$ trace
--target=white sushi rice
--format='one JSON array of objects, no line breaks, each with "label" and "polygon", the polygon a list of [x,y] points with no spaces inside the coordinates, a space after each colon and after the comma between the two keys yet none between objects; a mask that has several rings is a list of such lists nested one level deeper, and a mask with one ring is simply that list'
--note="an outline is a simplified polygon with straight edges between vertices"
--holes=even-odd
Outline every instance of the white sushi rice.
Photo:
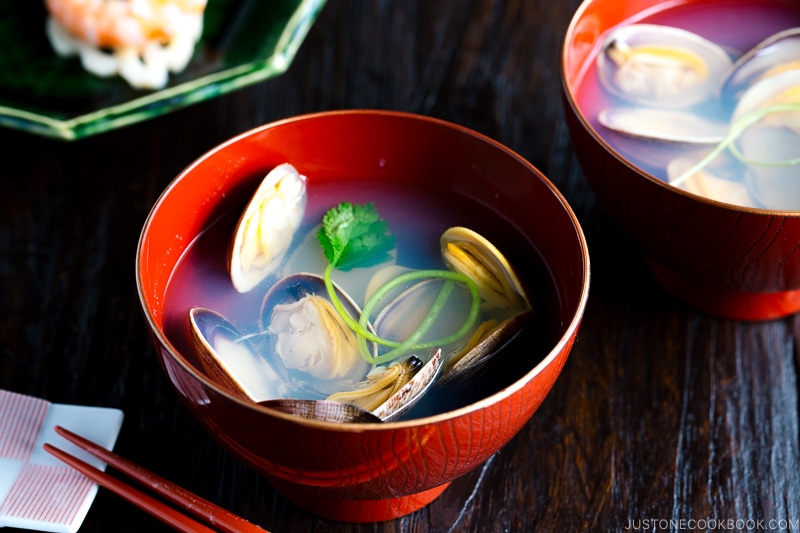
[{"label": "white sushi rice", "polygon": [[174,36],[168,44],[164,45],[154,42],[147,45],[141,53],[135,47],[119,47],[108,53],[75,37],[50,16],[47,21],[46,33],[56,53],[64,57],[79,56],[84,69],[98,76],[107,77],[119,75],[133,87],[139,89],[159,89],[165,87],[170,73],[180,73],[186,68],[193,54],[195,46],[202,34],[203,24],[202,13],[195,16],[180,16],[181,24],[173,26]]}]

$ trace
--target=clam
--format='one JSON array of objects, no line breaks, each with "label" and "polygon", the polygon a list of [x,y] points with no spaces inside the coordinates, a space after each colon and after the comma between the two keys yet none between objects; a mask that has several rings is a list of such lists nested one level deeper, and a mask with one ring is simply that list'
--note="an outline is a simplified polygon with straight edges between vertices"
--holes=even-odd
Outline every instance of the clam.
[{"label": "clam", "polygon": [[200,307],[194,307],[189,314],[193,341],[202,365],[211,378],[234,394],[268,408],[309,419],[340,423],[372,423],[382,421],[372,413],[355,405],[322,400],[287,398],[288,391],[284,385],[284,378],[277,373],[264,358],[256,353],[254,347],[245,335],[218,312]]},{"label": "clam", "polygon": [[440,241],[442,258],[450,270],[464,274],[475,282],[482,300],[482,309],[487,311],[502,310],[512,313],[516,310],[531,308],[522,284],[514,272],[509,262],[491,242],[476,232],[467,228],[456,226],[448,229],[442,234]]},{"label": "clam", "polygon": [[489,363],[495,360],[495,356],[513,340],[524,328],[533,315],[531,309],[526,309],[498,323],[494,321],[486,321],[476,332],[472,339],[461,351],[454,354],[448,358],[442,371],[442,375],[436,384],[438,388],[455,388],[462,387],[471,383],[487,368]]},{"label": "clam", "polygon": [[634,137],[667,142],[693,144],[716,144],[723,140],[728,130],[728,123],[703,117],[690,113],[680,111],[643,108],[613,107],[601,111],[598,115],[598,121],[604,126],[612,130]]},{"label": "clam", "polygon": [[[473,302],[470,289],[453,287],[435,317],[431,319],[430,312],[446,287],[444,279],[434,277],[422,278],[383,293],[384,299],[378,308],[366,303],[365,312],[378,311],[373,324],[377,336],[397,342],[410,342],[420,348],[436,345],[443,353],[443,365],[441,383],[451,385],[467,383],[505,346],[521,331],[533,313],[524,288],[509,262],[491,242],[471,229],[453,226],[443,233],[440,240],[442,259],[449,269],[470,279],[477,288],[480,302]],[[409,271],[404,267],[392,266],[376,274],[369,285],[382,285],[387,279]],[[390,366],[385,372],[398,372],[398,368]],[[382,353],[376,348],[376,354],[381,357]],[[367,290],[368,295],[377,291]]]},{"label": "clam", "polygon": [[386,283],[399,276],[414,271],[409,267],[403,266],[395,264],[391,264],[387,266],[385,265],[378,269],[371,275],[368,283],[364,291],[364,301],[368,300]]},{"label": "clam", "polygon": [[[280,278],[270,289],[264,297],[261,310],[261,325],[268,338],[267,352],[273,359],[273,365],[285,371],[293,388],[305,391],[310,394],[326,396],[334,392],[350,388],[367,374],[369,366],[359,352],[355,334],[344,322],[329,299],[323,278],[317,274],[299,273]],[[345,311],[353,317],[359,317],[360,309],[339,287],[335,286],[339,299],[345,307]]]},{"label": "clam", "polygon": [[[506,309],[495,308],[491,314],[483,313],[484,320],[469,332],[469,336],[441,346],[444,356],[442,376],[436,386],[463,384],[473,379],[487,362],[520,332],[532,313],[530,308],[524,307],[522,311],[517,307]],[[406,288],[385,304],[374,320],[375,332],[382,337],[397,340],[407,339],[420,325],[438,294],[441,286],[441,280],[426,279]],[[446,337],[465,321],[470,309],[469,293],[465,289],[451,295],[442,314],[448,318],[437,320],[418,341],[425,342]]]},{"label": "clam", "polygon": [[407,412],[419,402],[436,381],[442,368],[442,351],[437,349],[426,364],[415,354],[400,363],[396,361],[384,366],[378,366],[369,373],[366,379],[359,383],[351,390],[336,393],[328,397],[328,401],[339,401],[369,410],[384,422],[395,420]]},{"label": "clam", "polygon": [[364,380],[356,384],[355,389],[335,393],[326,398],[330,401],[339,401],[354,405],[371,411],[377,408],[402,387],[415,375],[424,364],[422,360],[414,355],[403,361],[394,361],[387,365],[376,366],[369,372]]},{"label": "clam", "polygon": [[489,240],[474,231],[463,227],[451,227],[444,232],[440,240],[443,260],[450,269],[465,275],[475,282],[482,300],[483,320],[478,326],[467,343],[448,354],[440,385],[462,385],[470,381],[505,346],[521,331],[532,314],[532,309],[524,288],[508,260]]},{"label": "clam", "polygon": [[[276,356],[276,365],[286,369],[293,388],[327,394],[326,400],[346,403],[370,411],[384,421],[394,420],[415,405],[436,380],[442,367],[442,350],[437,350],[426,363],[414,355],[404,361],[369,370],[369,366],[359,353],[355,334],[341,319],[328,298],[323,278],[314,274],[301,273],[288,276],[276,282],[265,297],[262,306],[262,324],[269,337],[270,352]],[[335,284],[339,300],[346,306],[346,312],[356,319],[360,314],[359,307]]]},{"label": "clam", "polygon": [[[390,294],[378,311],[373,323],[375,331],[380,337],[398,342],[406,340],[418,330],[439,294],[444,282],[439,279],[427,278],[412,284],[406,288],[401,288],[397,294]],[[455,331],[467,319],[470,309],[470,293],[464,289],[452,290],[438,317],[414,343],[424,343],[447,337]],[[449,353],[448,347],[443,346],[445,353]]]},{"label": "clam", "polygon": [[796,27],[776,33],[761,42],[738,59],[731,67],[725,75],[721,84],[720,91],[722,97],[729,101],[738,101],[746,90],[767,77],[787,71],[800,69],[800,28]]},{"label": "clam", "polygon": [[238,292],[248,292],[277,269],[290,246],[295,233],[302,221],[307,201],[305,179],[291,164],[285,163],[277,166],[266,175],[244,211],[237,225],[229,252],[229,267],[232,284]]},{"label": "clam", "polygon": [[354,405],[336,401],[297,399],[288,398],[259,402],[261,406],[303,418],[338,423],[380,423],[383,421],[371,412]]},{"label": "clam", "polygon": [[432,356],[429,361],[422,366],[407,383],[394,393],[384,402],[371,412],[386,422],[395,420],[404,414],[417,404],[436,381],[442,368],[442,350],[437,350]]},{"label": "clam", "polygon": [[790,128],[800,132],[800,70],[790,70],[763,79],[752,86],[743,93],[731,117],[733,123],[751,113],[771,107],[784,106],[786,110],[763,114],[763,117],[754,117],[765,123]]},{"label": "clam", "polygon": [[766,208],[795,210],[800,208],[800,183],[797,178],[800,161],[800,70],[792,70],[770,76],[759,81],[743,94],[733,114],[732,120],[735,126],[741,122],[746,126],[732,147],[739,158],[748,165],[748,182],[753,194]]},{"label": "clam", "polygon": [[[719,167],[714,168],[706,168],[697,171],[681,182],[678,186],[691,193],[721,202],[748,207],[758,207],[758,204],[751,194],[741,177],[725,176]],[[670,183],[682,178],[683,174],[689,170],[697,161],[689,158],[676,158],[667,165],[667,178]]]},{"label": "clam", "polygon": [[732,64],[730,57],[720,46],[694,33],[674,27],[649,24],[632,24],[619,27],[609,34],[597,59],[598,74],[603,87],[611,93],[626,100],[647,106],[676,109],[689,107],[710,97],[715,93],[719,81]]},{"label": "clam", "polygon": [[230,390],[254,402],[283,397],[287,394],[283,379],[264,357],[257,354],[254,346],[231,322],[218,312],[202,307],[193,307],[189,313],[191,332],[197,355],[204,370],[214,379]]},{"label": "clam", "polygon": [[737,143],[742,158],[748,163],[747,182],[754,197],[767,209],[800,210],[800,181],[798,177],[800,162],[800,130],[778,126],[768,123],[759,123],[749,128],[740,138]]}]

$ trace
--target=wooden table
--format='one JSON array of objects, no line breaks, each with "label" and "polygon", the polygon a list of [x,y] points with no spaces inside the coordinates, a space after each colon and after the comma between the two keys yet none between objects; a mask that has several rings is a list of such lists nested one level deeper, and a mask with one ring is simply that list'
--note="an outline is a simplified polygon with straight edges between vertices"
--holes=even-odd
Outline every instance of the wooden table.
[{"label": "wooden table", "polygon": [[[740,323],[712,318],[686,308],[654,283],[642,256],[596,205],[571,149],[560,101],[559,59],[562,37],[579,1],[407,0],[329,0],[287,74],[150,121],[75,142],[58,142],[8,130],[0,131],[3,160],[0,182],[0,388],[61,402],[121,408],[126,414],[116,451],[272,531],[665,531],[748,525],[800,530],[800,492],[798,384],[800,320],[797,316],[764,323]],[[570,201],[586,232],[593,266],[590,301],[577,342],[559,381],[534,417],[510,443],[478,469],[460,479],[427,508],[401,519],[375,525],[340,524],[313,517],[283,500],[262,477],[241,465],[207,436],[179,402],[155,358],[146,333],[134,283],[134,257],[140,229],[153,202],[173,177],[195,157],[235,134],[273,120],[307,112],[344,108],[377,108],[410,111],[446,119],[477,130],[511,147],[548,175]],[[81,532],[167,531],[166,526],[101,489]]]}]

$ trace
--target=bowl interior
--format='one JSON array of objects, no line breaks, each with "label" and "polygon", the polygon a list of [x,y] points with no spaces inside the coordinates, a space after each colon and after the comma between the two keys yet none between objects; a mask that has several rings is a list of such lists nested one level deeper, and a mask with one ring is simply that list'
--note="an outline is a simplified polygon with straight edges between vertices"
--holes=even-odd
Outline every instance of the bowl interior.
[{"label": "bowl interior", "polygon": [[[371,194],[402,199],[395,207],[385,203],[379,208],[391,226],[402,227],[409,203],[424,217],[428,212],[446,213],[448,224],[469,226],[485,236],[503,251],[522,276],[537,308],[536,325],[515,341],[514,351],[526,353],[525,357],[503,357],[503,364],[490,374],[486,387],[437,408],[436,412],[461,407],[506,388],[548,361],[548,357],[575,329],[585,303],[588,287],[588,257],[580,226],[565,201],[548,180],[521,157],[485,137],[458,126],[433,119],[399,113],[356,111],[316,114],[283,121],[248,132],[203,155],[174,180],[155,205],[142,233],[137,268],[140,295],[155,336],[205,385],[218,386],[201,373],[187,341],[187,321],[171,312],[169,301],[186,300],[179,307],[191,305],[192,290],[170,289],[170,282],[197,236],[213,231],[227,232],[264,175],[277,164],[289,162],[308,178],[309,196],[319,199],[319,213],[341,201],[371,202]],[[218,271],[223,272],[225,251],[219,249]],[[414,417],[436,414],[424,409]],[[394,231],[401,242],[403,232]]]}]

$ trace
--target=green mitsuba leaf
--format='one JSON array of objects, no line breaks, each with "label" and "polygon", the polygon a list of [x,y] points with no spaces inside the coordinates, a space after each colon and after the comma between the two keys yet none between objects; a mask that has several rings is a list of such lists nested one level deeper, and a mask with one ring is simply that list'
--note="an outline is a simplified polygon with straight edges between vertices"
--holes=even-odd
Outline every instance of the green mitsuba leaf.
[{"label": "green mitsuba leaf", "polygon": [[389,232],[387,222],[380,218],[373,204],[356,204],[344,202],[331,209],[324,215],[322,227],[318,233],[318,239],[329,262],[337,269],[346,271],[356,267],[368,267],[387,260],[395,242],[394,236]]}]

